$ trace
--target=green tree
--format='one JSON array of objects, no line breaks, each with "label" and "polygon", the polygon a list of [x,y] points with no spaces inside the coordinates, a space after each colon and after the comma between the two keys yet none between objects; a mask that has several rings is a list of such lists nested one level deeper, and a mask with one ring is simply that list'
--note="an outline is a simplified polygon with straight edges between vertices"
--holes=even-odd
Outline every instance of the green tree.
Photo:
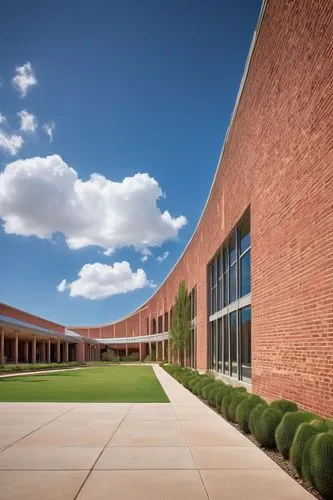
[{"label": "green tree", "polygon": [[184,353],[189,344],[190,338],[190,330],[191,326],[190,317],[190,302],[188,292],[186,286],[185,281],[180,281],[178,293],[175,299],[175,304],[173,308],[173,314],[170,334],[172,349],[178,360],[183,367],[184,365]]}]

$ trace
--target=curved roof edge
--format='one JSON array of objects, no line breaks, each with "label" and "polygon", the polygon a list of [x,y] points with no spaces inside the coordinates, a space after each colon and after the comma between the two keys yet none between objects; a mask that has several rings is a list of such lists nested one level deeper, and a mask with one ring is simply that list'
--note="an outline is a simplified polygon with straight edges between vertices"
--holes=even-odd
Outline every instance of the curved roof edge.
[{"label": "curved roof edge", "polygon": [[213,179],[207,199],[192,235],[181,254],[163,281],[151,297],[133,311],[113,321],[101,324],[89,325],[81,325],[71,326],[68,328],[87,328],[91,329],[111,326],[129,318],[147,307],[147,303],[157,294],[174,270],[184,256],[199,228],[209,202],[222,159],[225,147],[228,140],[229,134],[236,115],[248,73],[249,67],[264,15],[268,0],[262,0],[262,3],[257,23],[252,38],[248,54],[246,59],[243,73],[236,99],[229,123],[228,127],[225,134],[224,139]]}]

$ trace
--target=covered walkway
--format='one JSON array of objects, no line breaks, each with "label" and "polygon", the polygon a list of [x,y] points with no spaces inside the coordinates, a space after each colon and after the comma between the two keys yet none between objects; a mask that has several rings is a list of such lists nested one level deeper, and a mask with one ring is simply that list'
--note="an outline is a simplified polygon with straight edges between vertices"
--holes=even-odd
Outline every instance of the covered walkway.
[{"label": "covered walkway", "polygon": [[173,379],[159,367],[155,365],[154,369],[171,403],[144,404],[118,403],[63,404],[59,403],[0,403],[0,488],[2,500],[25,500],[31,498],[38,500],[107,500],[111,498],[122,500],[155,500],[160,497],[166,500],[237,500],[241,498],[252,500],[263,498],[270,500],[312,500],[312,496],[286,474],[258,448]]},{"label": "covered walkway", "polygon": [[87,339],[70,330],[66,330],[62,333],[30,323],[3,315],[0,315],[0,364],[43,363],[65,363],[77,361],[81,362],[99,360],[100,352],[100,345],[98,341],[94,339]]}]

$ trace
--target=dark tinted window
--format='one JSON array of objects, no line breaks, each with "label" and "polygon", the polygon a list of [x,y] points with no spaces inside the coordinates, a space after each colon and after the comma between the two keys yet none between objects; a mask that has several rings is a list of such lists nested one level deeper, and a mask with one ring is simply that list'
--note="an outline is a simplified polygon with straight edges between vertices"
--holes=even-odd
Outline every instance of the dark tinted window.
[{"label": "dark tinted window", "polygon": [[240,248],[240,252],[241,254],[247,249],[250,247],[250,217],[248,213],[242,220],[239,225],[239,234]]},{"label": "dark tinted window", "polygon": [[236,376],[237,374],[237,313],[233,311],[230,315],[230,350],[231,368],[232,376]]},{"label": "dark tinted window", "polygon": [[250,249],[249,251],[245,253],[241,259],[240,266],[240,272],[241,276],[240,283],[241,291],[240,295],[243,296],[249,293],[250,293],[251,289],[250,274]]},{"label": "dark tinted window", "polygon": [[235,263],[234,265],[230,267],[229,273],[230,277],[230,289],[229,294],[230,292],[229,299],[229,303],[230,303],[234,302],[237,298],[237,271],[236,273],[237,267]]},{"label": "dark tinted window", "polygon": [[241,379],[251,379],[251,310],[250,306],[241,309],[240,316],[240,324],[241,354]]}]

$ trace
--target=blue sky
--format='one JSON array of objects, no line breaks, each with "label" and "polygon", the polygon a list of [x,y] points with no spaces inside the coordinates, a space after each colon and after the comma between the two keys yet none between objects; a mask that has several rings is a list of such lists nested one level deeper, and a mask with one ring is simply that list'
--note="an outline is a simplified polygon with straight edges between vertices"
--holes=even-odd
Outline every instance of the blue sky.
[{"label": "blue sky", "polygon": [[[66,2],[61,0],[53,3],[41,1],[5,3],[0,20],[0,197],[1,300],[64,324],[93,324],[116,319],[144,302],[162,281],[180,255],[192,233],[206,200],[237,93],[250,43],[261,5],[260,0],[208,0],[128,1]],[[45,129],[53,124],[52,141]]]}]

